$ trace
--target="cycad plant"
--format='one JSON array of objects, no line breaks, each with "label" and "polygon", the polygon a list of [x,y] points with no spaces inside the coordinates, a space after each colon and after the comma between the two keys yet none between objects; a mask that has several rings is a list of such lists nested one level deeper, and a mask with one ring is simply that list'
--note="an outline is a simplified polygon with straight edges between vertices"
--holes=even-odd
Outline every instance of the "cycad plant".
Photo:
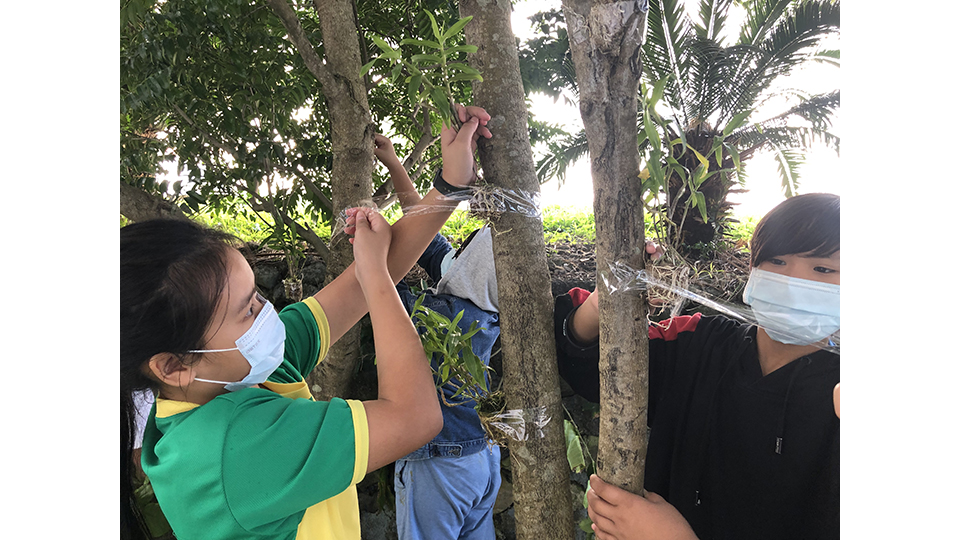
[{"label": "cycad plant", "polygon": [[[772,152],[777,158],[783,192],[790,197],[798,187],[798,168],[807,149],[822,143],[839,152],[839,138],[830,132],[832,114],[839,108],[840,90],[814,95],[800,89],[782,90],[778,81],[810,63],[824,63],[839,67],[839,50],[827,50],[828,38],[839,36],[840,2],[825,0],[700,0],[697,15],[687,14],[684,0],[649,0],[646,40],[642,49],[643,68],[638,136],[642,160],[641,175],[652,212],[659,220],[662,240],[693,256],[723,233],[730,218],[729,194],[744,183],[744,164],[762,150]],[[542,176],[563,171],[567,164],[586,153],[585,138],[577,134],[558,146],[539,164]],[[738,29],[732,28],[729,9],[736,3],[747,11]]]}]

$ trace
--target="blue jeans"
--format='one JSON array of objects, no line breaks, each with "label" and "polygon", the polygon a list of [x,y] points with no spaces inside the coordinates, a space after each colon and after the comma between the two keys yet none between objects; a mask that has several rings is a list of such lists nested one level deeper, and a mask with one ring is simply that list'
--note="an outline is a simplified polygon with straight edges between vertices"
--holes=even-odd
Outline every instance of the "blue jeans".
[{"label": "blue jeans", "polygon": [[455,457],[438,456],[426,459],[412,460],[401,459],[396,462],[395,479],[397,526],[400,540],[492,540],[496,537],[493,522],[493,509],[501,483],[500,468],[500,450],[497,445],[465,456]]}]

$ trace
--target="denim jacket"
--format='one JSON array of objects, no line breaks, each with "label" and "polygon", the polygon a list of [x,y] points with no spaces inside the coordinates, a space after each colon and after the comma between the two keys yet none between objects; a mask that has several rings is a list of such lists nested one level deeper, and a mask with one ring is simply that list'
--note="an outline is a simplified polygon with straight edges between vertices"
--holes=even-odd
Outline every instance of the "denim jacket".
[{"label": "denim jacket", "polygon": [[[439,456],[456,457],[468,455],[478,452],[486,446],[485,434],[474,406],[475,400],[464,400],[462,396],[452,399],[455,390],[446,385],[442,389],[447,401],[451,403],[464,402],[456,406],[441,405],[444,424],[441,432],[427,444],[401,459],[410,460],[421,460]],[[500,333],[498,313],[482,310],[467,299],[426,290],[423,305],[452,320],[461,311],[465,312],[458,324],[463,332],[468,331],[472,322],[476,320],[479,330],[472,338],[472,349],[485,365],[489,364],[492,348]],[[440,264],[445,254],[454,248],[438,233],[417,262],[436,283],[440,278]],[[408,312],[411,314],[418,295],[414,294],[405,283],[401,282],[397,287],[400,298]],[[437,357],[431,359],[431,366],[438,368]]]}]

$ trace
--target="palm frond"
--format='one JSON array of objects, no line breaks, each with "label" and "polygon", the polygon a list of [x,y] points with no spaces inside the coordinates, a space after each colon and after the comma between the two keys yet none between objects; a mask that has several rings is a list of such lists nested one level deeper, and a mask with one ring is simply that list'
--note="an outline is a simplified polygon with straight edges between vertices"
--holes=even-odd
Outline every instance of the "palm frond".
[{"label": "palm frond", "polygon": [[835,151],[839,154],[840,138],[830,132],[814,129],[808,126],[782,126],[762,127],[758,124],[754,124],[742,132],[734,134],[737,145],[745,153],[751,155],[755,152],[763,149],[772,150],[776,148],[791,148],[801,150],[815,146],[822,145]]},{"label": "palm frond", "polygon": [[683,83],[687,77],[688,43],[690,39],[692,23],[686,15],[681,0],[652,0],[649,5],[647,25],[647,40],[642,48],[643,76],[649,81],[661,80],[670,74],[674,77],[665,90],[664,98],[677,110],[685,110],[686,97],[682,91]]},{"label": "palm frond", "polygon": [[550,143],[547,152],[537,163],[536,169],[539,181],[542,184],[554,178],[562,185],[565,180],[567,168],[580,159],[588,154],[588,148],[585,130],[581,130],[574,135],[566,137],[559,141]]},{"label": "palm frond", "polygon": [[720,32],[724,27],[727,17],[728,10],[733,3],[733,0],[701,0],[699,8],[700,21],[695,26],[696,35],[700,38],[719,42],[721,37]]},{"label": "palm frond", "polygon": [[799,186],[799,167],[804,163],[804,156],[802,152],[796,149],[775,147],[774,150],[778,171],[781,181],[781,186],[785,196],[790,197],[794,196]]},{"label": "palm frond", "polygon": [[[811,52],[821,40],[839,31],[839,5],[825,0],[808,0],[799,2],[795,11],[784,11],[780,20],[767,22],[756,29],[768,28],[762,40],[749,42],[749,53],[744,55],[738,68],[732,74],[737,78],[731,81],[731,89],[721,111],[721,119],[729,118],[738,111],[751,106],[762,92],[779,76],[786,75],[812,57]],[[773,0],[762,1],[758,0],[755,5],[774,4]],[[777,13],[771,10],[769,16]]]},{"label": "palm frond", "polygon": [[791,4],[793,0],[755,0],[744,4],[747,10],[740,32],[738,43],[757,46],[775,26],[777,21],[781,18]]},{"label": "palm frond", "polygon": [[792,118],[801,119],[807,123],[815,130],[824,131],[828,130],[832,124],[832,119],[840,105],[840,90],[830,92],[810,97],[777,116],[773,117],[768,121],[773,122],[781,121],[785,122]]}]

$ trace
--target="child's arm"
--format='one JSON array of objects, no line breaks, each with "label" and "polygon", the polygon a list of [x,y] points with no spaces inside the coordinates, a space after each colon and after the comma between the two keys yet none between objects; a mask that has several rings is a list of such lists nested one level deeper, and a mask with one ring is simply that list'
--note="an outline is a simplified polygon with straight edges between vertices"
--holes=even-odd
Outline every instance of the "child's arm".
[{"label": "child's arm", "polygon": [[433,379],[418,335],[409,316],[400,300],[392,279],[386,268],[386,259],[392,229],[382,216],[369,209],[362,209],[355,217],[356,237],[353,241],[357,268],[356,277],[369,308],[376,346],[378,381],[378,400],[364,402],[369,434],[368,472],[373,471],[415,450],[433,438],[441,430],[443,423]]},{"label": "child's arm", "polygon": [[[387,260],[388,269],[394,284],[398,283],[409,271],[456,207],[458,202],[440,194],[436,189],[432,189],[413,207],[406,210],[404,216],[392,225],[392,240]],[[473,181],[474,161],[473,152],[478,136],[492,137],[485,125],[490,117],[481,107],[459,107],[458,112],[463,125],[459,131],[445,125],[441,132],[441,147],[443,158],[443,179],[453,186],[467,186]],[[369,310],[355,273],[356,261],[332,282],[314,296],[328,316],[332,342],[336,341]],[[346,229],[346,234],[353,234],[354,218],[357,209],[349,209]]]},{"label": "child's arm", "polygon": [[[595,289],[584,302],[572,315],[568,323],[568,329],[577,343],[584,344],[591,343],[599,337],[599,318],[598,293]],[[652,241],[646,241],[645,251],[654,262],[664,254],[662,248]]]},{"label": "child's arm", "polygon": [[402,210],[412,207],[420,202],[421,198],[397,155],[392,140],[380,134],[376,134],[374,139],[376,147],[374,151],[376,158],[387,167],[392,182],[399,199]]}]

